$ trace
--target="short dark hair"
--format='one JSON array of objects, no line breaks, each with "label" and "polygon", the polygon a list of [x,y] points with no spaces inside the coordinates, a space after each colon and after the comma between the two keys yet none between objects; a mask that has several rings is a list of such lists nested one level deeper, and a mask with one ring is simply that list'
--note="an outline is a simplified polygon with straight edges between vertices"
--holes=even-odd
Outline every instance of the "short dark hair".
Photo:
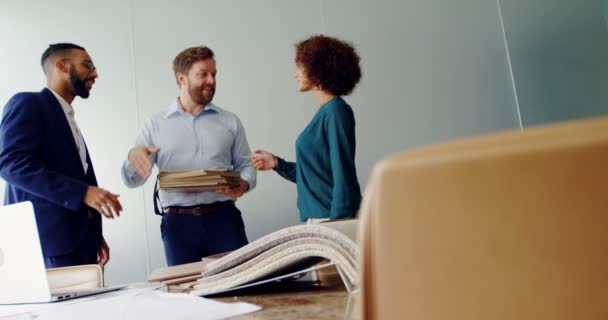
[{"label": "short dark hair", "polygon": [[296,55],[295,60],[304,70],[308,79],[313,86],[318,86],[323,90],[339,96],[351,94],[361,77],[361,70],[359,64],[360,60],[359,56],[351,44],[339,39],[322,35],[316,35],[296,44]]},{"label": "short dark hair", "polygon": [[51,57],[62,54],[67,53],[65,52],[72,49],[76,49],[86,51],[84,48],[78,45],[71,43],[57,43],[55,44],[50,44],[48,48],[43,52],[41,59],[41,65],[44,70],[44,65],[47,60]]},{"label": "short dark hair", "polygon": [[187,73],[195,62],[214,58],[214,52],[209,48],[205,46],[200,46],[196,47],[191,47],[186,49],[181,52],[174,58],[173,63],[173,68],[176,79],[179,86],[179,81],[177,78],[177,73]]}]

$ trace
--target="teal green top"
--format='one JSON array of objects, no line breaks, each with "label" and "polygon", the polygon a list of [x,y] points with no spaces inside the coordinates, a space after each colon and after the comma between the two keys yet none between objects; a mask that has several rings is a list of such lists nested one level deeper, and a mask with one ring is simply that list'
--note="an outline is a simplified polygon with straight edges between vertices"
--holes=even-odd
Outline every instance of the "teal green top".
[{"label": "teal green top", "polygon": [[355,121],[352,109],[342,98],[336,97],[320,107],[317,113],[296,140],[296,162],[288,162],[278,157],[278,165],[275,169],[282,177],[296,183],[298,195],[297,203],[299,208],[301,221],[305,221],[309,218],[323,218],[338,219],[355,217],[360,205],[361,195],[355,167]]}]

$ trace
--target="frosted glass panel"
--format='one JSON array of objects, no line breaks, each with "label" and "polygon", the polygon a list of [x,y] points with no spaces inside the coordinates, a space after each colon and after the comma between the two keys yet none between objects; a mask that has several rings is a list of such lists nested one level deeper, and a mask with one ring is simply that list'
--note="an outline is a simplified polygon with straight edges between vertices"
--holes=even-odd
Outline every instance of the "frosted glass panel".
[{"label": "frosted glass panel", "polygon": [[323,2],[328,32],[355,42],[362,54],[364,75],[359,88],[350,99],[358,120],[358,162],[364,173],[369,171],[376,161],[391,153],[424,144],[465,136],[506,129],[518,128],[519,124],[502,31],[496,2],[483,0],[452,1],[436,0],[387,0],[376,2],[361,0],[335,0]]},{"label": "frosted glass panel", "polygon": [[577,1],[565,0],[510,0],[500,1],[518,97],[524,126],[557,121],[603,115],[608,114],[608,30],[606,24],[606,0],[581,0]]},{"label": "frosted glass panel", "polygon": [[[25,0],[21,1],[3,1],[0,5],[0,71],[0,105],[2,109],[12,95],[20,91],[40,91],[46,84],[40,64],[40,56],[50,43],[71,42],[84,46],[90,54],[98,69],[99,76],[93,88],[89,99],[75,99],[73,103],[76,120],[84,136],[94,166],[99,186],[119,194],[124,210],[121,217],[113,220],[103,219],[104,236],[110,248],[110,260],[105,270],[106,282],[111,284],[145,280],[148,274],[146,235],[144,225],[142,190],[127,189],[123,184],[118,170],[132,142],[124,138],[134,136],[137,130],[136,106],[131,45],[129,4],[121,0],[111,0],[84,5],[78,0],[46,1]],[[1,191],[4,198],[3,183]]]},{"label": "frosted glass panel", "polygon": [[[87,142],[101,186],[120,194],[124,210],[121,219],[104,222],[104,232],[111,249],[111,260],[106,269],[107,284],[144,280],[151,270],[165,265],[158,218],[152,211],[152,182],[139,189],[126,189],[120,176],[120,167],[145,119],[166,108],[179,92],[170,66],[174,56],[186,47],[204,44],[215,50],[218,66],[218,84],[214,103],[240,116],[252,149],[268,149],[290,160],[295,160],[294,141],[319,108],[311,94],[298,92],[294,78],[294,43],[319,33],[337,36],[355,43],[362,57],[363,79],[353,95],[345,98],[353,106],[357,123],[357,172],[363,189],[373,165],[388,154],[421,145],[473,134],[516,128],[520,124],[497,2],[482,0],[385,0],[372,3],[364,0],[301,1],[289,0],[244,1],[240,0],[112,0],[84,6],[78,0],[61,0],[46,2],[24,0],[0,3],[0,66],[0,102],[3,106],[11,95],[19,91],[40,90],[45,84],[38,60],[45,47],[52,42],[75,42],[87,47],[101,74],[89,100],[75,100],[76,118]],[[270,171],[258,175],[258,186],[236,203],[243,213],[249,239],[254,240],[277,229],[298,223],[296,186]],[[597,63],[601,54],[606,58],[605,48],[582,47],[579,52],[598,50],[592,54]],[[604,73],[589,62],[589,73],[599,80]],[[604,35],[606,31],[603,14],[596,14]],[[525,29],[515,29],[515,38],[525,36]],[[593,86],[594,101],[599,101],[600,90]],[[526,54],[529,44],[523,43],[518,48]],[[517,58],[524,71],[533,70]],[[509,17],[518,18],[516,9]]]}]

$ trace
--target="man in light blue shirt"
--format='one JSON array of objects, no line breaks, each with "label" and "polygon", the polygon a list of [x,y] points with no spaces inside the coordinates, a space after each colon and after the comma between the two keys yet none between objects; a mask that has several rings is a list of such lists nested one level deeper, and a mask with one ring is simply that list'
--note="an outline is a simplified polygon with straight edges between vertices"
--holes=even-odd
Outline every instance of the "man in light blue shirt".
[{"label": "man in light blue shirt", "polygon": [[250,162],[250,150],[242,123],[236,115],[220,108],[212,103],[216,85],[216,64],[213,51],[206,47],[193,47],[180,52],[173,61],[173,68],[181,94],[169,107],[167,111],[160,112],[147,120],[122,167],[123,180],[128,187],[141,186],[147,180],[155,163],[160,171],[211,169],[229,169],[240,173],[241,179],[238,187],[223,189],[214,192],[168,191],[160,190],[160,201],[163,206],[161,230],[168,266],[199,261],[203,257],[236,249],[248,243],[241,214],[234,204],[236,199],[255,187],[256,173]]}]

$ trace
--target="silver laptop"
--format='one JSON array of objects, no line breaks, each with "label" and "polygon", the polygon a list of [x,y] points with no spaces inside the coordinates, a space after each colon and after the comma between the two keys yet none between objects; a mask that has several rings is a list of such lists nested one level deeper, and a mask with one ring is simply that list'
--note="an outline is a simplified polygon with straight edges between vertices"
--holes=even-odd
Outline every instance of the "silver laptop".
[{"label": "silver laptop", "polygon": [[0,207],[0,304],[40,303],[58,301],[116,290],[125,286],[108,287],[84,291],[53,293],[49,287],[32,203],[28,201]]}]

